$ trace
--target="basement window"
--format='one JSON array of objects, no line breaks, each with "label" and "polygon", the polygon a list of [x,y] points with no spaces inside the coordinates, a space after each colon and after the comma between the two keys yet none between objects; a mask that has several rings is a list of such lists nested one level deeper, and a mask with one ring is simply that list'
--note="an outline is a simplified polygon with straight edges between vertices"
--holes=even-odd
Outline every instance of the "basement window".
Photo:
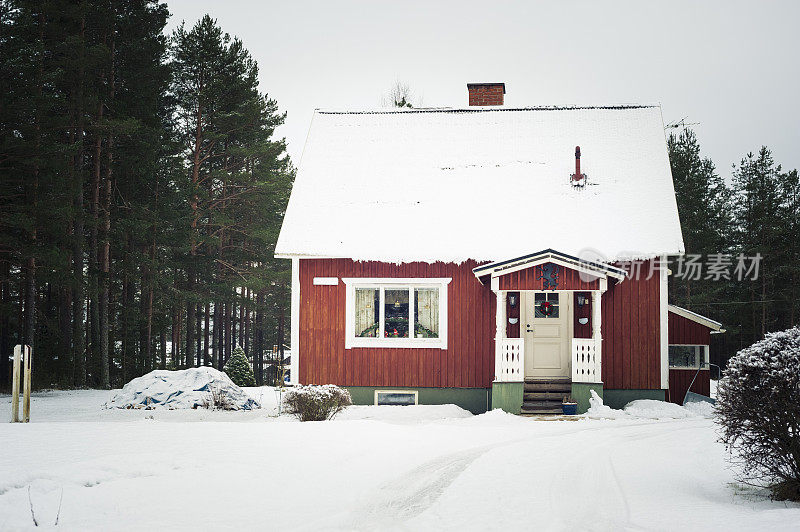
[{"label": "basement window", "polygon": [[394,278],[351,278],[342,280],[347,287],[345,348],[370,347],[422,348],[437,348],[446,349],[447,286],[451,279],[426,278],[398,279]]},{"label": "basement window", "polygon": [[384,405],[401,406],[409,406],[418,404],[418,392],[415,390],[375,390],[375,405],[378,406]]}]

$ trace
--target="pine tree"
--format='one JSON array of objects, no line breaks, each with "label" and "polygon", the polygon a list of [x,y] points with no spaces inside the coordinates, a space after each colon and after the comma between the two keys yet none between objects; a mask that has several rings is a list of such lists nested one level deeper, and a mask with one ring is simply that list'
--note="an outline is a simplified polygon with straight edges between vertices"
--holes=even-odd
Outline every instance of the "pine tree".
[{"label": "pine tree", "polygon": [[[0,4],[0,209],[0,355],[5,355],[16,342],[36,346],[34,385],[118,386],[152,368],[213,362],[221,368],[236,342],[260,351],[275,335],[277,317],[288,305],[288,266],[272,257],[293,174],[283,140],[274,138],[275,128],[285,120],[275,101],[258,91],[258,68],[241,41],[226,34],[207,16],[189,30],[179,29],[170,40],[163,32],[168,15],[166,5],[152,0],[125,2],[3,0]],[[5,363],[0,366],[0,387],[7,386]]]},{"label": "pine tree", "polygon": [[255,386],[256,382],[253,370],[242,348],[237,346],[234,350],[230,358],[226,363],[224,367],[224,371],[237,386]]},{"label": "pine tree", "polygon": [[793,249],[785,245],[797,236],[790,233],[790,228],[797,215],[790,211],[791,207],[787,202],[792,199],[791,182],[783,172],[780,165],[776,165],[769,149],[763,145],[756,156],[750,152],[733,171],[734,203],[736,222],[733,241],[737,252],[749,256],[761,255],[762,259],[759,278],[748,283],[750,306],[750,321],[744,329],[749,330],[752,341],[762,338],[767,332],[775,329],[780,321],[780,306],[775,304],[778,293],[784,286],[783,279],[788,262]]},{"label": "pine tree", "polygon": [[[699,143],[694,132],[687,128],[677,134],[670,134],[667,144],[686,254],[706,256],[728,252],[728,241],[731,224],[730,215],[730,192],[710,159],[701,156]],[[709,309],[703,306],[717,301],[724,286],[704,280],[673,278],[670,283],[670,301],[702,312]]]},{"label": "pine tree", "polygon": [[[241,42],[224,34],[211,17],[206,16],[190,29],[181,26],[172,36],[172,63],[175,74],[172,90],[177,106],[178,127],[188,168],[182,186],[192,213],[185,222],[189,232],[188,260],[184,293],[188,322],[193,322],[198,304],[211,298],[214,302],[215,351],[218,367],[222,366],[234,343],[233,332],[238,325],[241,334],[253,332],[247,327],[249,312],[254,303],[251,293],[275,282],[285,268],[276,265],[272,252],[291,185],[291,173],[283,140],[272,140],[276,127],[283,123],[286,115],[278,111],[277,103],[258,91],[258,68]],[[189,328],[186,337],[187,351],[195,355],[194,328]],[[203,289],[196,282],[201,274],[204,278]],[[216,335],[218,325],[223,335]]]}]

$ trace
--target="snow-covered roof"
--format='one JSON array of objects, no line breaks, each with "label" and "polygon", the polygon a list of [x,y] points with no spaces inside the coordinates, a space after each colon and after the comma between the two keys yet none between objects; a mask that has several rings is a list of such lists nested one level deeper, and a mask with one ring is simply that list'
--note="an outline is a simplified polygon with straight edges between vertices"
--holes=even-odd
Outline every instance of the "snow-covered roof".
[{"label": "snow-covered roof", "polygon": [[[361,111],[315,111],[276,248],[277,256],[341,257],[392,262],[429,261],[460,262],[467,259],[498,261],[549,248],[581,257],[591,248],[598,259],[641,258],[684,251],[660,108],[656,106],[611,106],[597,107],[476,108]],[[588,184],[580,190],[570,184],[578,144],[582,150],[581,171],[588,175]]]}]

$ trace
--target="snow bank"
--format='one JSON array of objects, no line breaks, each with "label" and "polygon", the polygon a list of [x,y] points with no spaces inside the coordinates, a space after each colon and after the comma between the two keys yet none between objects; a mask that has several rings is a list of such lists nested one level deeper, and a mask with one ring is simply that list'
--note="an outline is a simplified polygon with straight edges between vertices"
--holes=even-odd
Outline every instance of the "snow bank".
[{"label": "snow bank", "polygon": [[591,395],[590,400],[590,407],[586,413],[587,417],[594,419],[613,419],[630,417],[623,411],[619,410],[615,410],[608,406],[603,404],[603,400],[599,396],[594,390],[590,390]]},{"label": "snow bank", "polygon": [[651,419],[681,419],[699,416],[679,405],[663,401],[649,400],[638,400],[630,402],[624,407],[624,411],[632,417]]},{"label": "snow bank", "polygon": [[691,402],[686,404],[682,407],[688,411],[692,412],[701,417],[710,418],[714,417],[714,405],[708,402],[704,401],[699,401],[695,402]]},{"label": "snow bank", "polygon": [[203,407],[211,400],[212,392],[217,392],[228,401],[232,410],[249,410],[260,407],[259,403],[252,398],[241,388],[235,385],[225,373],[210,367],[200,367],[176,371],[156,370],[130,381],[104,406],[108,408],[145,409],[159,408],[174,409],[189,409]]},{"label": "snow bank", "polygon": [[591,389],[590,407],[586,414],[587,417],[594,419],[670,419],[703,418],[711,418],[714,414],[714,406],[706,402],[689,403],[683,406],[663,401],[653,400],[636,400],[629,403],[620,411],[603,404],[603,400],[597,395],[595,391]]},{"label": "snow bank", "polygon": [[356,405],[348,407],[336,416],[333,420],[375,420],[400,424],[413,424],[451,419],[469,418],[473,416],[470,412],[453,404],[445,404],[443,405],[425,405],[391,406],[387,405],[375,406]]}]

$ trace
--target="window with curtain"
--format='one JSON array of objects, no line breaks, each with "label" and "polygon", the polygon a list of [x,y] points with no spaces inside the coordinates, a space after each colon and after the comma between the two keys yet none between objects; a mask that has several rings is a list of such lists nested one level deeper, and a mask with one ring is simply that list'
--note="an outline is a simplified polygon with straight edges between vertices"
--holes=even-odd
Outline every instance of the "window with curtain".
[{"label": "window with curtain", "polygon": [[393,279],[380,280],[344,279],[347,289],[347,328],[346,347],[390,346],[397,347],[443,347],[445,340],[443,332],[444,322],[446,316],[446,294],[448,279],[422,279],[401,283]]}]

